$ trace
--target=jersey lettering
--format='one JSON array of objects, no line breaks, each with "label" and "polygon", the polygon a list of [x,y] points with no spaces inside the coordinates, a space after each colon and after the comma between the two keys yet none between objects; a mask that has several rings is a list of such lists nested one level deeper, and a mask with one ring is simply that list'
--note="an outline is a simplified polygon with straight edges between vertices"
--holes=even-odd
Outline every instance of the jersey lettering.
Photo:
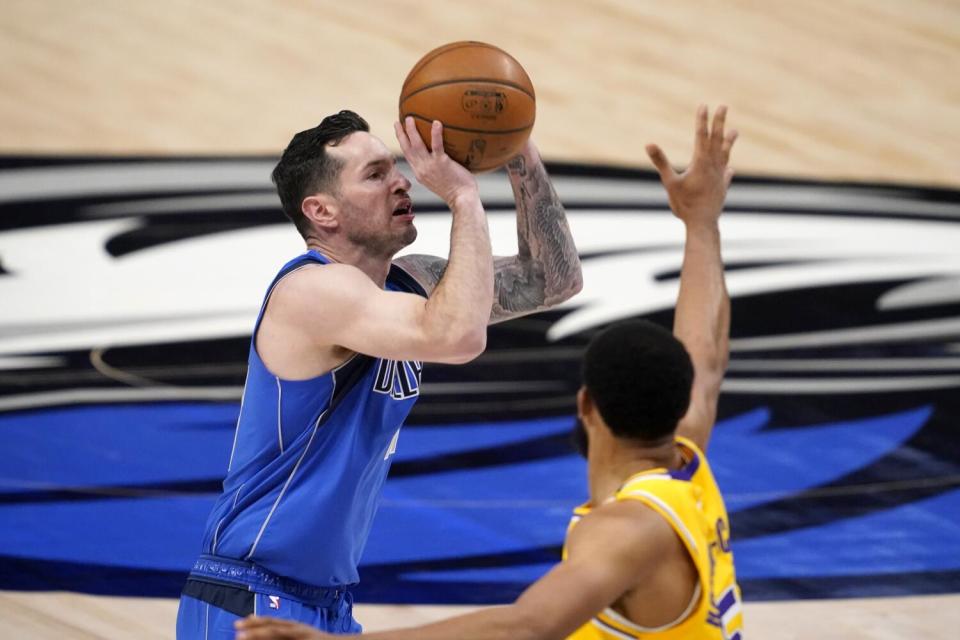
[{"label": "jersey lettering", "polygon": [[726,553],[731,553],[729,530],[727,523],[723,518],[718,518],[716,524],[717,537],[720,549]]},{"label": "jersey lettering", "polygon": [[724,518],[717,518],[715,525],[717,536],[716,542],[710,544],[710,574],[711,594],[710,601],[711,605],[707,617],[708,624],[720,628],[724,640],[741,640],[742,635],[740,625],[741,618],[737,617],[742,611],[742,604],[739,598],[737,588],[734,584],[726,588],[718,597],[713,591],[715,580],[716,556],[718,551],[725,554],[731,554],[729,527]]},{"label": "jersey lettering", "polygon": [[374,392],[390,395],[393,399],[400,400],[418,396],[422,369],[422,364],[418,361],[401,361],[381,359],[379,363],[374,385]]},{"label": "jersey lettering", "polygon": [[[710,610],[707,619],[708,624],[720,628],[724,638],[728,640],[741,640],[741,629],[739,624],[740,618],[736,617],[741,613],[742,605],[738,595],[736,586],[730,586],[716,599],[712,599]],[[730,625],[735,619],[737,624]]]}]

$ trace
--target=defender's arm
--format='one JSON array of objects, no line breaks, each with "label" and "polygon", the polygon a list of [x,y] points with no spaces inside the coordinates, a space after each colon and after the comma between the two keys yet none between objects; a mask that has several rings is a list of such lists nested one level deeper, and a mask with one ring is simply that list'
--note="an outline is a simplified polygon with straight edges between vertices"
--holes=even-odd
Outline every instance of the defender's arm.
[{"label": "defender's arm", "polygon": [[[568,558],[531,586],[511,605],[488,608],[420,627],[360,635],[371,640],[543,640],[564,639],[636,585],[649,579],[667,553],[686,553],[682,543],[664,519],[642,504],[626,501],[603,507],[583,519],[571,533],[568,543]],[[268,618],[250,617],[238,623],[238,638],[244,640],[320,640],[333,637],[300,624]]]},{"label": "defender's arm", "polygon": [[728,165],[730,152],[737,136],[735,129],[725,133],[726,106],[719,106],[710,129],[706,105],[698,108],[694,154],[690,164],[684,172],[677,174],[657,145],[648,145],[647,151],[658,171],[668,194],[671,210],[686,225],[686,241],[674,322],[674,333],[689,352],[694,368],[694,379],[689,410],[678,426],[677,433],[693,440],[702,450],[706,449],[716,417],[719,394],[729,355],[730,302],[725,283],[718,222],[733,172]]}]

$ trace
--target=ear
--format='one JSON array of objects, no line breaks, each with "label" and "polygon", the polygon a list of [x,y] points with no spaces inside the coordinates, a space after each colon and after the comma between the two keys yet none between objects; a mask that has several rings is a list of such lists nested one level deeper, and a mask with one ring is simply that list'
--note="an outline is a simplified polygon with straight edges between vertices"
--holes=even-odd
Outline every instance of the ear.
[{"label": "ear", "polygon": [[328,231],[332,231],[339,226],[339,209],[335,199],[328,194],[318,193],[307,197],[301,202],[301,210],[306,218],[311,222],[313,226],[321,230]]},{"label": "ear", "polygon": [[589,392],[585,386],[581,386],[577,393],[577,410],[578,416],[583,422],[591,418],[595,410],[595,406]]}]

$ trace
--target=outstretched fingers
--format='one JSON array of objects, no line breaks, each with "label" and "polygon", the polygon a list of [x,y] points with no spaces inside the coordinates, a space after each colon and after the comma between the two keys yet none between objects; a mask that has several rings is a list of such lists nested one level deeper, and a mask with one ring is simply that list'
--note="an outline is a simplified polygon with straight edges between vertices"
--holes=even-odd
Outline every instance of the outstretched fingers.
[{"label": "outstretched fingers", "polygon": [[708,108],[705,104],[701,104],[697,109],[696,120],[694,155],[698,155],[702,153],[708,152],[710,140],[708,123],[709,119],[709,115]]},{"label": "outstretched fingers", "polygon": [[285,640],[308,640],[312,638],[318,638],[322,635],[310,628],[292,621],[269,617],[250,616],[234,623],[237,634],[237,638],[241,640],[258,640],[262,639]]},{"label": "outstretched fingers", "polygon": [[654,144],[647,144],[645,149],[652,162],[659,174],[662,182],[666,183],[669,180],[675,179],[677,175],[670,164],[665,154],[660,147]]},{"label": "outstretched fingers", "polygon": [[721,148],[724,137],[724,129],[727,112],[727,105],[720,105],[716,111],[713,119],[711,131],[711,146],[716,149]]},{"label": "outstretched fingers", "polygon": [[738,136],[738,132],[736,129],[732,129],[723,136],[721,147],[721,156],[722,160],[725,165],[728,163],[732,148]]}]

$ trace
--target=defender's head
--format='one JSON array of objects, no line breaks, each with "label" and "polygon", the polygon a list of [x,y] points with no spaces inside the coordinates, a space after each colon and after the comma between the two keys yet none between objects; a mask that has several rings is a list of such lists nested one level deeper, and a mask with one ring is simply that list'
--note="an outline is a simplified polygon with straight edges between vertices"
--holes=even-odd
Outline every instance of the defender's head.
[{"label": "defender's head", "polygon": [[582,366],[583,386],[578,394],[578,410],[587,436],[599,429],[606,430],[615,438],[642,444],[653,444],[673,435],[680,420],[687,412],[693,380],[693,366],[686,349],[670,332],[650,322],[639,320],[629,320],[614,324],[595,336],[587,347]]},{"label": "defender's head", "polygon": [[411,184],[397,169],[394,157],[380,140],[370,134],[367,122],[354,112],[345,110],[327,117],[316,127],[297,133],[286,148],[272,174],[285,213],[294,223],[304,238],[313,237],[330,242],[348,242],[388,257],[415,239],[416,231],[412,223],[412,204],[408,194]]}]

